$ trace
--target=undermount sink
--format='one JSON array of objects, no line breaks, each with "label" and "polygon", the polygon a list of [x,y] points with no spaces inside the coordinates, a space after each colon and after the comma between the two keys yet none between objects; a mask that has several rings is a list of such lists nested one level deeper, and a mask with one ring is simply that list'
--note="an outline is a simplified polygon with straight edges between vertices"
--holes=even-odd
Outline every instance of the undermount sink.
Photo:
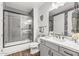
[{"label": "undermount sink", "polygon": [[66,41],[63,39],[59,39],[55,37],[51,36],[46,36],[45,38],[47,39],[54,40],[62,42]]},{"label": "undermount sink", "polygon": [[70,45],[78,45],[78,43],[74,43],[76,42],[69,39],[60,39],[57,41]]},{"label": "undermount sink", "polygon": [[78,45],[78,43],[76,43],[73,41],[69,39],[63,38],[65,39],[60,38],[62,39],[54,38],[52,38],[56,41],[61,42],[67,44],[71,45],[70,44]]},{"label": "undermount sink", "polygon": [[65,39],[60,38],[62,39],[60,39],[55,37],[52,38],[55,40],[61,42],[65,42]]}]

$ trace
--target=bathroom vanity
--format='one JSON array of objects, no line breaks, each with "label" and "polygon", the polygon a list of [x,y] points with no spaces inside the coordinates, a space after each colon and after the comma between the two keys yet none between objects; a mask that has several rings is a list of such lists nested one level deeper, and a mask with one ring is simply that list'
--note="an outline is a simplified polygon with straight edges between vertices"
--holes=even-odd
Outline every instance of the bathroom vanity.
[{"label": "bathroom vanity", "polygon": [[[60,35],[62,35],[66,37],[64,39],[60,38],[58,38],[55,36],[54,38],[52,34],[52,36],[40,37],[41,42],[40,47],[40,55],[43,56],[79,56],[79,41],[77,42],[75,41],[79,39],[79,37],[78,39],[79,35],[75,35],[76,38],[72,40],[72,38],[66,38],[69,37],[73,36],[73,34],[75,34],[79,33],[78,30],[79,32],[79,25],[78,27],[79,21],[79,14],[78,16],[79,12],[79,7],[78,9],[79,3],[72,3],[66,4],[65,2],[64,6],[60,6],[60,7],[49,12],[49,31],[48,36],[50,32],[54,32],[53,33],[58,35],[60,37]],[[72,5],[74,6],[71,6]]]},{"label": "bathroom vanity", "polygon": [[40,49],[40,55],[43,56],[79,56],[79,45],[71,41],[66,39],[62,40],[57,40],[56,38],[52,37],[46,38],[48,37],[41,37],[40,40],[41,40]]}]

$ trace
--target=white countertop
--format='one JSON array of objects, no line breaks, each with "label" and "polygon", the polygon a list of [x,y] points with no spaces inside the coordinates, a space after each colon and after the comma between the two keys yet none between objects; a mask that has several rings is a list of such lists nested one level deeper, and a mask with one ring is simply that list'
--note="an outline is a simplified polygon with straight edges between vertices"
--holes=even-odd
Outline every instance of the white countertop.
[{"label": "white countertop", "polygon": [[58,40],[54,37],[39,37],[42,39],[56,44],[59,46],[69,49],[76,52],[79,52],[79,44],[75,43],[74,42],[67,39],[62,40]]}]

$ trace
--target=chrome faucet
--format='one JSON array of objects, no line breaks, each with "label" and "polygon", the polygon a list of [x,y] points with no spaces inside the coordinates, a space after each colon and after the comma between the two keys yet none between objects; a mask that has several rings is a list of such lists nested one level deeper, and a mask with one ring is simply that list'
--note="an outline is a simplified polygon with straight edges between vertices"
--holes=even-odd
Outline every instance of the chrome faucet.
[{"label": "chrome faucet", "polygon": [[64,36],[62,36],[62,39],[64,39]]}]

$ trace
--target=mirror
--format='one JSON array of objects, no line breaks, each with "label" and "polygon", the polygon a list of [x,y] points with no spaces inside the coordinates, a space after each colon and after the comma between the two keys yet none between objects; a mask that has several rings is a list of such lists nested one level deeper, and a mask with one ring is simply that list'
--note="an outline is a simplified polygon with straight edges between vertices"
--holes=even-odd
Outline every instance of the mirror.
[{"label": "mirror", "polygon": [[[74,32],[74,33],[79,33],[79,11],[78,12],[75,12],[75,13],[73,12],[73,14],[72,14],[72,26],[73,26],[72,32]],[[76,15],[75,18],[74,15]],[[77,13],[75,14],[75,13]],[[76,14],[77,14],[77,15]]]},{"label": "mirror", "polygon": [[[75,15],[74,12],[75,8],[74,7],[74,2],[67,2],[63,5],[58,7],[59,8],[54,9],[49,12],[49,32],[53,32],[57,34],[63,34],[65,36],[72,36],[72,34],[77,33],[79,32],[79,11],[75,12],[78,13]],[[75,16],[78,15],[76,16],[78,17],[73,17],[73,13]],[[79,6],[79,3],[78,4]]]},{"label": "mirror", "polygon": [[78,6],[78,2],[75,2],[74,5],[75,10],[73,11],[72,16],[72,28],[73,26],[72,31],[72,32],[77,33],[79,33],[79,11]]}]

